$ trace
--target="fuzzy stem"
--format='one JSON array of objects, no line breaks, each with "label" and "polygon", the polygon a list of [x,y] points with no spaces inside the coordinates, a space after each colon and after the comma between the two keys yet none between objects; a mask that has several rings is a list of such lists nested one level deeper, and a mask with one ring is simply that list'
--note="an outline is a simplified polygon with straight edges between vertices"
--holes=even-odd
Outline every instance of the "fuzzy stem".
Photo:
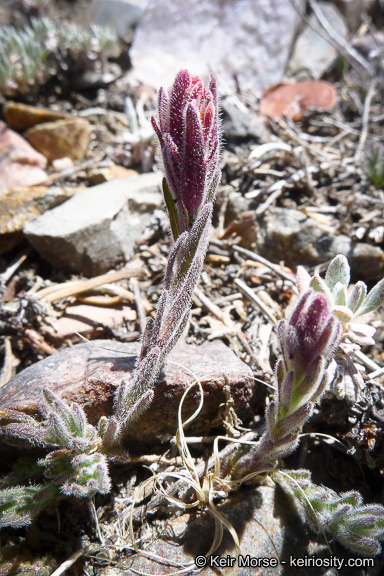
[{"label": "fuzzy stem", "polygon": [[298,301],[287,324],[286,320],[280,323],[278,331],[281,357],[276,367],[275,378],[277,391],[273,402],[266,409],[266,430],[257,444],[249,449],[247,453],[233,456],[232,463],[231,478],[237,479],[259,470],[265,470],[267,466],[274,468],[278,458],[291,452],[297,447],[299,430],[311,415],[314,404],[319,399],[329,383],[333,370],[331,359],[332,352],[338,344],[341,332],[340,324],[331,314],[325,297],[309,289]]}]

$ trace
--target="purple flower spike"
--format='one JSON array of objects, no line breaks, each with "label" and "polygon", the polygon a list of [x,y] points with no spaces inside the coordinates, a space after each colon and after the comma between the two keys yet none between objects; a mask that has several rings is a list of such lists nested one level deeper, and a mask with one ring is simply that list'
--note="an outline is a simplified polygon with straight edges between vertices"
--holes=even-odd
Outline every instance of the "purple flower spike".
[{"label": "purple flower spike", "polygon": [[289,322],[286,338],[286,350],[284,356],[289,358],[291,362],[291,366],[301,372],[306,372],[313,359],[319,356],[328,357],[340,335],[340,329],[339,324],[329,309],[328,303],[325,296],[321,294],[312,292],[310,289],[302,298],[296,307]]},{"label": "purple flower spike", "polygon": [[169,214],[174,240],[183,232],[190,229],[198,214],[201,206],[213,201],[219,177],[220,128],[219,124],[216,82],[212,75],[207,89],[200,78],[191,76],[187,70],[181,70],[167,94],[160,88],[158,102],[159,126],[153,117],[152,123],[160,143],[166,177],[163,187],[165,200]]}]

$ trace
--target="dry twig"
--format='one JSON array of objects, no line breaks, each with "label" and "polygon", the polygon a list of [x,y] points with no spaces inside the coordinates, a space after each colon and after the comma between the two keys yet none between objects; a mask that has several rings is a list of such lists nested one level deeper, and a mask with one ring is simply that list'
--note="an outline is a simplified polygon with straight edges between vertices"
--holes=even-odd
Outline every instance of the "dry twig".
[{"label": "dry twig", "polygon": [[39,300],[47,302],[52,302],[71,296],[86,292],[98,286],[100,286],[106,283],[115,282],[133,277],[141,274],[143,264],[141,260],[137,259],[130,263],[121,270],[116,272],[110,272],[94,278],[85,280],[79,280],[71,281],[56,285],[50,286],[36,293],[35,297]]},{"label": "dry twig", "polygon": [[278,266],[270,262],[263,257],[258,255],[253,252],[243,248],[237,245],[233,245],[231,248],[240,254],[256,262],[263,264],[285,280],[289,282],[294,285],[295,284],[295,280],[294,276],[287,273]]},{"label": "dry twig", "polygon": [[239,279],[235,279],[235,283],[237,286],[248,300],[253,305],[258,309],[262,311],[262,313],[266,316],[267,320],[271,321],[276,326],[278,322],[277,320],[265,304],[243,281]]}]

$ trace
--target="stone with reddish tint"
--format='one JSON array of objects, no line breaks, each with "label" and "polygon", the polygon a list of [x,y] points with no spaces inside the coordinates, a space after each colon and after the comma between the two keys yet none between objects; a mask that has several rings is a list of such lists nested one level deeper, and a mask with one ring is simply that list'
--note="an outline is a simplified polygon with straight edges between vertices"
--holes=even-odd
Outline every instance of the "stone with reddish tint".
[{"label": "stone with reddish tint", "polygon": [[285,116],[298,120],[302,117],[305,110],[314,110],[323,111],[330,110],[336,104],[337,94],[335,87],[326,81],[305,81],[294,83],[286,83],[272,86],[264,92],[260,105],[260,112],[273,118],[282,118]]},{"label": "stone with reddish tint", "polygon": [[[225,401],[223,372],[227,373],[236,414],[245,421],[249,421],[253,415],[254,387],[251,370],[226,346],[219,340],[198,346],[179,344],[169,356],[157,380],[153,403],[128,433],[127,439],[136,443],[155,443],[158,438],[175,435],[177,427],[177,412],[181,398],[185,390],[194,380],[191,371],[200,379],[204,392],[204,406],[199,416],[188,428],[189,435],[205,434],[211,429],[220,425]],[[23,370],[0,389],[0,404],[3,408],[11,408],[31,414],[38,414],[38,404],[42,397],[42,389],[47,387],[66,401],[75,401],[83,407],[90,421],[95,425],[102,414],[108,416],[112,413],[114,391],[125,378],[129,378],[135,366],[139,344],[102,340],[77,345],[45,359]],[[183,419],[187,419],[199,405],[199,395],[197,385],[188,396],[184,404]]]},{"label": "stone with reddish tint", "polygon": [[14,131],[9,129],[4,123],[0,121],[0,194],[5,192],[10,189],[21,186],[32,186],[41,183],[46,179],[47,175],[44,170],[47,164],[46,158],[34,149],[27,141]]},{"label": "stone with reddish tint", "polygon": [[73,190],[53,187],[50,191],[46,186],[34,187],[20,187],[8,191],[0,197],[0,234],[3,234],[20,231],[26,223],[40,216],[42,212],[59,204],[73,195]]}]

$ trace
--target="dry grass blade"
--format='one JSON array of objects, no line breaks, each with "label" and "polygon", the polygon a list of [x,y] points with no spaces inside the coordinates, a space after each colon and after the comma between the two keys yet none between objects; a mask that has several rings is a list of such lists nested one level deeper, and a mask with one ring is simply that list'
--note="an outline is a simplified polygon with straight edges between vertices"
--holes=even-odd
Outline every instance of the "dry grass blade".
[{"label": "dry grass blade", "polygon": [[70,569],[73,565],[81,556],[85,554],[85,550],[84,549],[80,549],[73,554],[65,561],[61,564],[59,568],[52,573],[51,576],[62,576],[66,571]]},{"label": "dry grass blade", "polygon": [[[369,374],[368,375],[370,379],[374,379],[380,376],[384,375],[384,367],[374,371]],[[384,388],[384,386],[378,383],[374,383],[377,385],[382,388]]]},{"label": "dry grass blade", "polygon": [[275,318],[266,305],[261,300],[244,282],[237,278],[236,277],[235,283],[240,290],[251,304],[256,306],[256,308],[261,310],[268,320],[270,321],[276,326],[278,323],[277,319]]},{"label": "dry grass blade", "polygon": [[[184,393],[179,404],[178,415],[178,429],[176,435],[176,443],[178,447],[180,455],[186,468],[194,479],[197,485],[199,485],[199,478],[185,438],[184,431],[184,427],[195,419],[201,411],[204,400],[203,390],[200,381],[196,379],[196,380]],[[182,420],[182,409],[186,396],[195,384],[199,385],[200,399],[199,405],[193,414],[184,422]]]},{"label": "dry grass blade", "polygon": [[290,0],[291,4],[300,15],[307,25],[313,29],[337,49],[363,78],[369,70],[369,63],[352,47],[342,38],[337,33],[331,26],[323,14],[317,3],[313,0],[309,0],[309,4],[324,32],[318,27],[313,25],[304,12],[297,5],[294,0]]},{"label": "dry grass blade", "polygon": [[146,326],[146,316],[142,300],[142,297],[140,292],[140,288],[136,278],[132,277],[130,281],[131,286],[133,291],[137,312],[139,320],[140,328],[141,333],[143,334]]},{"label": "dry grass blade", "polygon": [[31,345],[35,350],[40,351],[47,355],[52,355],[58,353],[58,350],[46,342],[39,332],[30,328],[25,330],[24,334],[31,344]]},{"label": "dry grass blade", "polygon": [[20,362],[14,355],[12,350],[11,339],[10,337],[6,337],[4,341],[4,361],[2,369],[0,371],[0,387],[7,383],[16,373],[16,369]]},{"label": "dry grass blade", "polygon": [[224,478],[220,477],[221,463],[221,454],[218,449],[218,444],[219,440],[230,442],[234,444],[238,444],[251,446],[255,446],[255,442],[237,438],[232,438],[224,436],[219,436],[215,438],[214,445],[214,472],[212,477],[214,481],[222,486],[225,485],[230,489],[232,488],[236,488],[240,485],[258,476],[271,471],[272,469],[270,468],[252,473],[251,473],[244,477],[234,480],[228,480]]},{"label": "dry grass blade", "polygon": [[18,269],[24,262],[28,257],[31,252],[31,250],[29,249],[19,256],[9,265],[5,271],[0,274],[0,283],[2,283],[6,284],[12,277],[17,271]]},{"label": "dry grass blade", "polygon": [[362,118],[362,129],[358,145],[355,152],[354,158],[357,163],[361,161],[364,151],[365,144],[368,136],[369,124],[369,118],[370,108],[375,91],[377,82],[375,78],[370,84],[368,92],[364,102],[364,106]]},{"label": "dry grass blade", "polygon": [[77,165],[66,168],[62,170],[58,173],[50,175],[44,180],[39,183],[40,186],[49,186],[55,182],[63,178],[68,178],[81,171],[90,168],[95,168],[99,166],[103,162],[105,158],[105,154],[103,154],[95,157],[90,160],[87,160]]},{"label": "dry grass blade", "polygon": [[[141,549],[136,549],[137,553],[144,557],[149,559],[161,565],[176,567],[180,566],[180,569],[176,571],[167,573],[167,576],[175,576],[190,573],[195,568],[195,564],[193,563],[184,564],[180,562],[175,562],[170,559],[166,559],[162,557],[157,555]],[[131,566],[129,566],[129,571],[142,576],[154,576],[153,574],[137,570]]]},{"label": "dry grass blade", "polygon": [[133,262],[121,270],[116,272],[112,272],[98,276],[94,278],[85,280],[72,281],[57,285],[48,287],[35,293],[35,298],[42,300],[45,302],[53,302],[61,299],[88,291],[103,284],[128,279],[141,273],[143,264],[141,260],[133,260]]},{"label": "dry grass blade", "polygon": [[[204,398],[203,391],[201,383],[195,375],[196,380],[185,392],[180,402],[178,414],[179,427],[176,436],[176,442],[186,467],[199,483],[199,476],[185,440],[184,431],[184,427],[196,418],[201,410]],[[205,556],[211,555],[220,546],[223,536],[223,525],[227,528],[233,539],[236,549],[236,556],[240,555],[240,545],[237,533],[230,523],[217,509],[213,502],[214,492],[214,485],[216,478],[216,470],[221,467],[215,465],[215,472],[213,475],[209,474],[203,478],[202,485],[196,492],[200,498],[201,504],[204,504],[214,517],[215,523],[215,533],[213,541],[209,550]],[[194,413],[183,424],[181,414],[184,401],[192,387],[197,384],[200,392],[200,402],[198,407]],[[223,482],[219,479],[220,484]]]},{"label": "dry grass blade", "polygon": [[293,274],[291,275],[287,273],[278,266],[270,262],[263,257],[258,255],[251,251],[243,248],[237,245],[233,245],[231,248],[240,254],[256,262],[260,263],[264,265],[273,271],[278,275],[292,284],[295,285],[295,279]]},{"label": "dry grass blade", "polygon": [[194,292],[202,303],[214,316],[226,325],[233,324],[228,316],[223,313],[223,311],[204,294],[203,291],[196,287]]},{"label": "dry grass blade", "polygon": [[[215,535],[206,556],[210,555],[220,546],[223,536],[223,527],[227,528],[233,539],[236,550],[236,556],[240,555],[240,545],[238,536],[234,528],[230,523],[216,507],[214,503],[214,487],[216,483],[222,485],[226,482],[219,478],[220,466],[220,458],[217,446],[217,437],[215,441],[215,454],[214,473],[205,475],[201,484],[198,470],[190,453],[184,433],[184,428],[197,417],[202,408],[204,400],[203,389],[200,381],[193,372],[185,367],[182,367],[196,379],[184,393],[179,404],[178,417],[178,429],[176,435],[176,442],[186,473],[170,472],[164,472],[156,473],[152,471],[152,476],[139,486],[136,490],[129,510],[123,513],[119,521],[120,536],[125,540],[129,533],[132,544],[136,551],[139,552],[133,529],[133,511],[141,493],[149,486],[158,491],[168,502],[184,509],[190,509],[201,505],[211,512],[215,521]],[[166,478],[174,478],[189,485],[196,492],[196,500],[191,503],[186,503],[168,493],[162,485],[162,480]],[[199,388],[200,396],[199,405],[191,416],[184,423],[182,419],[182,410],[185,399],[190,391],[196,384]],[[196,565],[193,564],[188,566],[188,570]],[[226,440],[234,440],[226,437],[220,437]],[[128,533],[125,527],[128,520]],[[234,441],[239,444],[239,438]],[[138,571],[134,573],[145,574]]]},{"label": "dry grass blade", "polygon": [[379,365],[370,358],[360,350],[357,350],[355,353],[356,358],[362,363],[365,367],[374,371],[378,371],[382,369]]},{"label": "dry grass blade", "polygon": [[307,436],[309,437],[313,437],[317,438],[318,437],[325,438],[332,441],[330,444],[332,443],[336,443],[343,447],[346,453],[348,449],[341,441],[334,437],[330,435],[322,433],[312,432],[314,433],[304,433],[299,435],[301,439],[302,438]]}]

